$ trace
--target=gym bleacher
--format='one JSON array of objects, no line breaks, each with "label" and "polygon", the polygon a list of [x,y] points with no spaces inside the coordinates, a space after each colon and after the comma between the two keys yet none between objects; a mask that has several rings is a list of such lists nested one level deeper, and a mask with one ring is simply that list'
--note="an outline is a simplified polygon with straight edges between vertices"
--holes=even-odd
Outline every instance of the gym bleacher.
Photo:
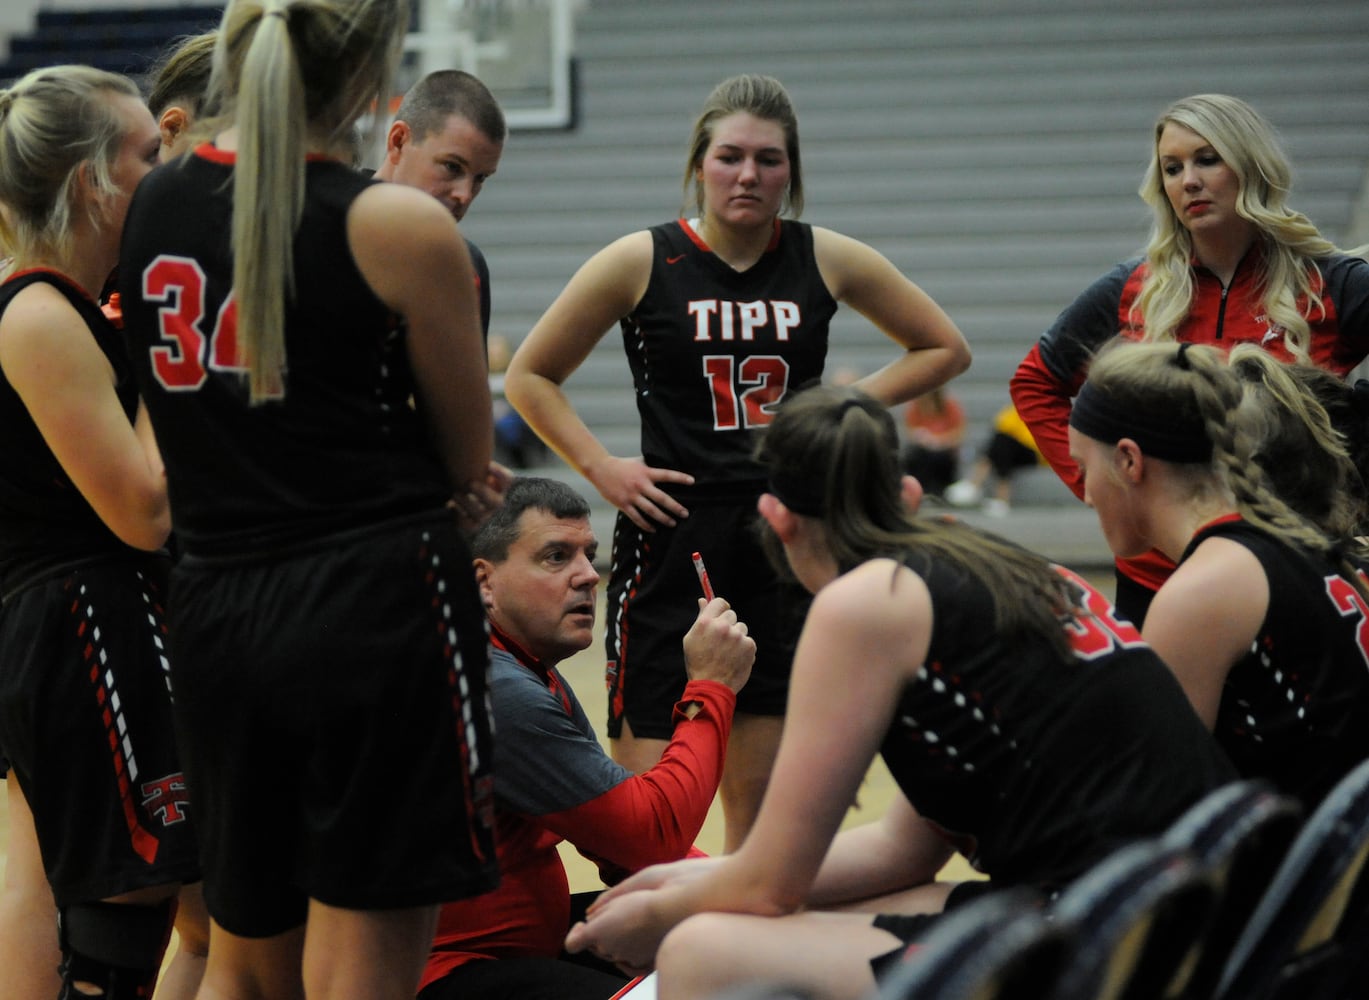
[{"label": "gym bleacher", "polygon": [[[935,297],[961,326],[976,353],[974,367],[953,385],[972,418],[967,451],[982,442],[993,414],[1007,399],[1007,378],[1041,331],[1099,272],[1143,246],[1148,222],[1135,191],[1149,153],[1152,120],[1170,100],[1199,91],[1227,91],[1249,100],[1281,129],[1296,169],[1293,202],[1343,247],[1369,241],[1369,5],[1362,0],[1217,0],[1126,5],[1104,0],[587,0],[576,12],[576,126],[514,133],[503,162],[462,228],[485,252],[493,275],[493,329],[516,344],[577,267],[604,243],[678,213],[684,146],[694,115],[713,83],[737,71],[770,72],[789,86],[800,116],[808,207],[804,219],[870,242]],[[1262,877],[1274,886],[1256,921],[1224,941],[1234,959],[1202,992],[1171,979],[1157,996],[1316,997],[1321,965],[1364,954],[1369,883],[1360,879],[1369,847],[1369,772],[1360,771],[1290,846],[1291,827]],[[38,65],[76,61],[136,75],[144,73],[171,40],[217,24],[222,5],[90,6],[51,0],[6,39],[0,78],[7,81]],[[1026,482],[1008,519],[977,521],[1076,568],[1110,562],[1094,517],[1044,469]],[[637,452],[637,419],[619,338],[611,331],[567,386],[573,402],[613,452]],[[846,309],[834,321],[831,366],[870,371],[893,355],[892,345]],[[1307,920],[1284,926],[1274,920],[1275,903],[1294,895],[1318,848],[1332,853],[1322,887],[1307,890]],[[1000,995],[912,983],[912,967],[877,1000]],[[1254,983],[1254,961],[1269,956],[1298,963],[1305,980]],[[1105,920],[1086,891],[1108,889],[1100,877],[1077,895],[1074,937]],[[1226,821],[1245,830],[1270,799],[1255,790]],[[946,953],[975,928],[951,926],[933,943]],[[608,538],[610,513],[580,480],[595,506],[595,531]],[[1011,996],[1044,995],[1039,972]],[[1175,833],[1155,850],[1197,850]],[[946,976],[977,971],[952,953]],[[1336,996],[1369,995],[1362,984],[1340,984]],[[576,481],[569,471],[551,462],[539,471]],[[1202,968],[1195,952],[1182,968]],[[1218,878],[1206,867],[1192,877]]]},{"label": "gym bleacher", "polygon": [[0,65],[0,80],[10,81],[33,69],[57,63],[74,62],[135,76],[145,74],[165,47],[175,39],[213,29],[222,15],[223,5],[145,6],[147,7],[47,8],[35,11],[33,29],[10,36],[6,58]]}]

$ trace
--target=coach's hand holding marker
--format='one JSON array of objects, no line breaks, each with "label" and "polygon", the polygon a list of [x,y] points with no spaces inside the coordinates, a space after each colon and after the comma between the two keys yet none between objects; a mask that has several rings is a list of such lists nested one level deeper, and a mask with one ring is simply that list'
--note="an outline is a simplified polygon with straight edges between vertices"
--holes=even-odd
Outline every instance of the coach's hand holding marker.
[{"label": "coach's hand holding marker", "polygon": [[[704,596],[699,602],[699,616],[683,639],[686,672],[690,680],[711,680],[724,684],[734,692],[739,691],[749,678],[755,655],[755,641],[749,636],[746,624],[739,619],[726,600],[717,597],[714,593],[700,554],[695,552],[692,557]],[[698,703],[693,703],[685,710],[691,719],[697,711]]]},{"label": "coach's hand holding marker", "polygon": [[700,553],[696,551],[691,554],[693,562],[706,601],[710,601],[714,599],[715,595],[712,589],[705,565]]}]

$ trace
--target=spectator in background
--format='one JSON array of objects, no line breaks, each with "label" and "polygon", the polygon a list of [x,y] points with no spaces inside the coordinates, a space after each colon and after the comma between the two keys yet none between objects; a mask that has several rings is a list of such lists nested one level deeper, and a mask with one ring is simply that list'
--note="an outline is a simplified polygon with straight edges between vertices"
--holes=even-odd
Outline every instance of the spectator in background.
[{"label": "spectator in background", "polygon": [[960,450],[965,440],[966,418],[963,406],[947,387],[939,387],[908,402],[903,415],[905,442],[902,451],[902,461],[905,472],[917,479],[922,486],[926,497],[941,499],[949,485],[959,479],[960,463]]},{"label": "spectator in background", "polygon": [[512,352],[506,337],[497,334],[487,338],[487,351],[489,364],[491,393],[494,405],[495,460],[513,469],[527,469],[545,463],[551,454],[546,445],[531,429],[518,411],[509,404],[504,395],[504,375]]},{"label": "spectator in background", "polygon": [[[1022,471],[1045,463],[1030,431],[1011,403],[998,412],[994,419],[991,433],[977,458],[969,476],[953,483],[946,489],[945,499],[956,507],[971,507],[983,503],[984,513],[994,517],[1004,517],[1010,509],[1015,477]],[[994,480],[992,496],[984,500],[984,489],[991,476]]]}]

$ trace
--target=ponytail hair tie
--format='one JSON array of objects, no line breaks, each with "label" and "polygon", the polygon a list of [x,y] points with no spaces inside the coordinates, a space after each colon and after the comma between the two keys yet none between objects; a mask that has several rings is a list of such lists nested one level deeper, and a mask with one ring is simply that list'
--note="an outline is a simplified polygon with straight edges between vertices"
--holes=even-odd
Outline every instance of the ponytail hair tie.
[{"label": "ponytail hair tie", "polygon": [[1178,367],[1183,370],[1192,370],[1192,366],[1191,362],[1187,357],[1187,351],[1192,347],[1191,343],[1185,342],[1179,344],[1175,358],[1175,361]]},{"label": "ponytail hair tie", "polygon": [[843,420],[847,412],[853,409],[863,409],[859,399],[851,398],[842,402],[836,414],[836,422],[839,423]]}]

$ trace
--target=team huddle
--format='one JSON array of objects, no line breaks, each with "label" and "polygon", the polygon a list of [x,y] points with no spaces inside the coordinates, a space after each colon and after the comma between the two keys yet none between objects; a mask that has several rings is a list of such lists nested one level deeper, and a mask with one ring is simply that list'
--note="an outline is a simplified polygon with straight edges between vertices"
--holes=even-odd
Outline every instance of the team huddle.
[{"label": "team huddle", "polygon": [[[488,367],[490,268],[457,226],[500,163],[507,126],[489,89],[463,71],[430,73],[397,105],[379,166],[359,162],[358,120],[387,101],[410,15],[391,0],[231,0],[218,31],[183,42],[140,87],[119,75],[71,64],[33,71],[0,95],[0,721],[10,829],[0,920],[0,991],[7,997],[607,1000],[652,968],[664,1000],[708,999],[741,982],[785,982],[821,998],[861,1000],[944,912],[1005,886],[1053,896],[1120,845],[1157,833],[1221,784],[1259,777],[1311,809],[1369,753],[1368,389],[1344,378],[1369,352],[1369,262],[1335,247],[1285,202],[1290,168],[1268,123],[1242,100],[1214,93],[1180,99],[1160,114],[1142,195],[1155,214],[1149,247],[1089,287],[1025,356],[1010,391],[1043,456],[1097,515],[1117,564],[1116,603],[1072,570],[958,520],[919,514],[922,486],[902,470],[894,408],[939,390],[970,366],[970,347],[952,317],[870,245],[806,222],[797,115],[780,82],[750,73],[722,81],[707,98],[688,140],[681,217],[622,236],[586,260],[516,349],[504,375],[505,396],[540,439],[618,510],[604,588],[608,752],[558,664],[590,646],[600,597],[600,551],[585,498],[554,479],[515,475],[496,462]],[[621,330],[642,426],[639,456],[610,454],[564,388],[605,333]],[[823,384],[832,316],[845,306],[891,340],[890,362],[847,386]],[[885,816],[860,828],[838,829],[877,754],[898,786]],[[608,890],[572,895],[558,848],[564,841],[592,860]],[[725,815],[724,852],[710,858],[693,848],[715,796]],[[938,877],[956,852],[986,877],[953,884]]]}]

